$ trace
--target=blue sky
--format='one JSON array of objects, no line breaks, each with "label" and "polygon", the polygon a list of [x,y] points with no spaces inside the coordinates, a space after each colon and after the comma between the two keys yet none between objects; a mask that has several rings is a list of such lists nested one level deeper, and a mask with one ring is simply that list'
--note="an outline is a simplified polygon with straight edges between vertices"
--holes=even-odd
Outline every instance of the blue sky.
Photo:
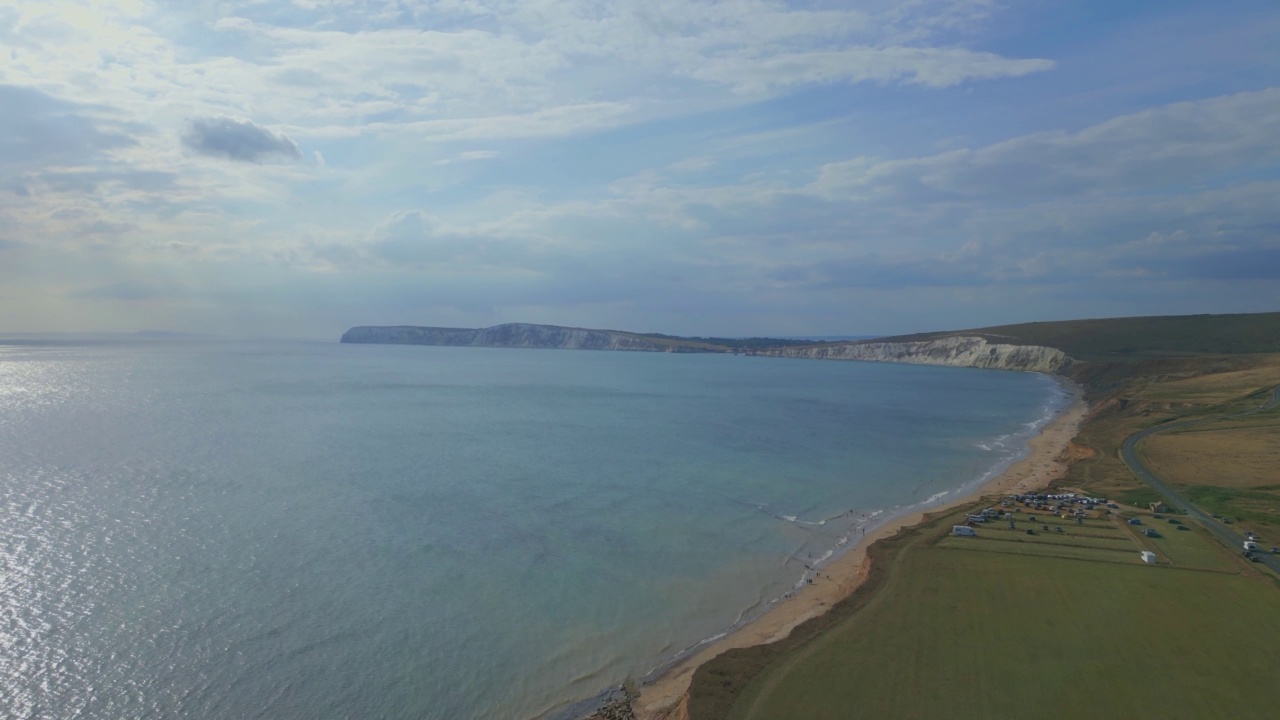
[{"label": "blue sky", "polygon": [[1274,2],[1077,2],[996,0],[639,2],[472,0],[0,1],[0,332],[172,329],[332,338],[354,324],[486,325],[518,321],[703,335],[887,334],[1065,317],[1280,310],[1280,6]]}]

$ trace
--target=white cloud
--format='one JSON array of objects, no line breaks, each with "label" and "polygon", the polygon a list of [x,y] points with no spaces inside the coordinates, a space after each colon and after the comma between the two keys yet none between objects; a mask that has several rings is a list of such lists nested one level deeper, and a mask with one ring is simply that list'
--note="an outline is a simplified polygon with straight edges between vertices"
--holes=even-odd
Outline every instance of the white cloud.
[{"label": "white cloud", "polygon": [[[1049,61],[1008,59],[989,53],[929,46],[939,29],[935,17],[969,13],[972,3],[936,0],[910,13],[893,6],[871,10],[808,11],[762,0],[709,4],[674,2],[621,4],[602,8],[597,3],[560,1],[439,3],[415,5],[364,3],[316,3],[299,6],[317,11],[307,25],[272,25],[249,3],[243,15],[224,15],[208,22],[214,35],[198,46],[178,44],[182,19],[143,1],[123,5],[59,1],[53,13],[40,13],[29,3],[17,4],[19,34],[42,26],[51,41],[18,51],[9,80],[95,95],[94,99],[125,107],[163,127],[180,118],[214,115],[250,116],[330,135],[343,134],[334,127],[358,128],[430,122],[478,122],[493,127],[506,123],[517,138],[535,132],[557,135],[597,126],[596,107],[619,108],[603,120],[609,125],[724,106],[775,94],[801,84],[841,82],[905,82],[941,87],[972,80],[1022,75],[1052,67]],[[412,26],[387,26],[378,17],[408,17]],[[168,108],[154,107],[160,96]]]},{"label": "white cloud", "polygon": [[830,198],[895,195],[922,200],[971,198],[1050,197],[1078,194],[1099,194],[1213,180],[1215,173],[1267,166],[1280,159],[1280,87],[1265,90],[1168,105],[1116,118],[1076,132],[1050,131],[1030,134],[982,148],[958,150],[929,157],[882,161],[862,158],[825,165],[813,189]]},{"label": "white cloud", "polygon": [[[266,288],[273,273],[289,272],[300,295],[323,277],[358,295],[355,278],[394,278],[403,299],[445,304],[451,292],[467,307],[633,307],[808,308],[856,293],[930,285],[971,290],[997,283],[1030,286],[1115,271],[1148,278],[1185,277],[1199,258],[1206,273],[1224,276],[1267,267],[1280,221],[1269,195],[1280,158],[1280,88],[1164,105],[1080,127],[1047,127],[998,79],[1038,75],[1015,85],[1019,92],[1050,88],[1073,62],[992,51],[1009,30],[993,0],[871,0],[855,3],[532,0],[264,0],[199,3],[0,0],[0,239],[51,287],[125,297],[136,307],[160,299],[153,276],[180,274],[167,288]],[[992,128],[952,123],[928,98],[991,104]],[[935,154],[939,132],[966,149]],[[91,266],[118,276],[87,279]]]},{"label": "white cloud", "polygon": [[464,151],[451,158],[447,158],[436,161],[436,165],[446,165],[464,162],[468,162],[491,159],[498,157],[499,153],[495,151],[483,150],[476,150],[472,151]]},{"label": "white cloud", "polygon": [[506,234],[585,234],[578,227],[592,227],[599,236],[646,236],[654,239],[654,254],[692,265],[708,261],[791,288],[964,286],[1077,281],[1121,272],[1155,278],[1215,276],[1280,277],[1280,186],[1271,180],[1280,165],[1280,88],[1168,105],[1114,119],[1074,132],[1034,133],[987,146],[923,157],[892,160],[860,159],[825,165],[813,183],[791,185],[766,178],[719,186],[679,186],[653,172],[614,184],[610,199],[588,203],[576,201],[514,214],[503,223]]},{"label": "white cloud", "polygon": [[[95,126],[122,144],[45,187],[65,194],[98,178],[170,178],[168,189],[97,184],[105,193],[94,201],[117,209],[141,203],[149,208],[198,204],[278,205],[306,182],[361,182],[361,167],[406,167],[411,163],[441,165],[490,157],[467,143],[578,136],[643,121],[722,108],[782,93],[802,84],[840,82],[903,82],[939,86],[1044,68],[1044,61],[1006,60],[988,53],[928,47],[944,29],[930,17],[972,17],[973,3],[936,0],[908,12],[893,4],[872,4],[865,10],[806,10],[764,0],[738,0],[728,3],[640,2],[608,6],[568,0],[418,3],[382,2],[298,2],[292,15],[269,2],[183,4],[137,1],[60,0],[42,3],[1,0],[12,44],[0,70],[8,84],[61,101],[73,97],[99,119],[112,115],[112,124]],[[253,118],[254,126],[238,126],[261,142],[222,156],[261,161],[264,147],[280,157],[300,157],[295,140],[306,144],[318,160],[310,165],[234,168],[182,152],[182,144],[208,149],[198,125],[217,118]],[[339,152],[334,143],[372,143],[365,153]],[[380,158],[376,147],[394,144],[394,159]],[[159,218],[137,222],[155,229],[169,226]],[[45,196],[25,202],[70,202]]]},{"label": "white cloud", "polygon": [[693,77],[712,80],[730,87],[736,92],[756,96],[799,85],[870,82],[886,83],[899,82],[939,88],[952,86],[973,80],[1020,76],[1052,69],[1055,63],[1046,59],[1012,60],[994,54],[947,48],[876,47],[855,47],[836,50],[780,54],[761,59],[745,57],[716,58],[687,72]]}]

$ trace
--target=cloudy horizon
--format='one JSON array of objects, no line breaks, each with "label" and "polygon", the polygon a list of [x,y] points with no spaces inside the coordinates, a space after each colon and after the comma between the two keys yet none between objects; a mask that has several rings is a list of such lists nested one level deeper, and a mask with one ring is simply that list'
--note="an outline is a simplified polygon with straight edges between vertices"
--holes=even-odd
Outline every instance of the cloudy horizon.
[{"label": "cloudy horizon", "polygon": [[0,332],[177,330],[199,333],[333,337],[359,324],[473,326],[528,322],[705,336],[879,335],[1068,318],[1280,310],[1280,8],[1273,3],[1134,2],[1118,7],[1057,1],[936,0],[845,2],[587,2],[583,0],[249,0],[242,2],[0,0]]}]

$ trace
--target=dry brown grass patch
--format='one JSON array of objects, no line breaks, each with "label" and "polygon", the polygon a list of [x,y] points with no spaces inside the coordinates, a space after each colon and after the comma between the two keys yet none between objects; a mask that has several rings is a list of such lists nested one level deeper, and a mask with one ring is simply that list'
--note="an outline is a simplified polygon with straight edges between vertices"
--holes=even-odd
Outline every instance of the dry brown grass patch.
[{"label": "dry brown grass patch", "polygon": [[1210,374],[1187,378],[1153,382],[1138,393],[1138,397],[1150,401],[1170,401],[1199,405],[1213,405],[1227,402],[1249,394],[1261,388],[1272,387],[1280,384],[1280,357],[1272,355],[1259,358],[1260,366],[1236,371]]},{"label": "dry brown grass patch", "polygon": [[1178,484],[1245,488],[1280,484],[1280,425],[1266,427],[1192,432],[1152,436],[1143,442],[1140,449],[1143,456],[1158,474]]}]

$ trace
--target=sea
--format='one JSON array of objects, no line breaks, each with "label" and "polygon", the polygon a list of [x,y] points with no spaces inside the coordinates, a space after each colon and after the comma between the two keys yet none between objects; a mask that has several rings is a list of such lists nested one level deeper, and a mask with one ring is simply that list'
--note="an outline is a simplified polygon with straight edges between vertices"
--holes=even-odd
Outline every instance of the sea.
[{"label": "sea", "polygon": [[721,355],[366,345],[295,341],[125,339],[0,341],[0,707],[8,718],[261,719],[558,718],[580,711],[603,691],[649,673],[763,612],[880,521],[953,498],[1025,455],[1028,439],[1067,403],[1065,390],[1045,375],[985,370]]}]

